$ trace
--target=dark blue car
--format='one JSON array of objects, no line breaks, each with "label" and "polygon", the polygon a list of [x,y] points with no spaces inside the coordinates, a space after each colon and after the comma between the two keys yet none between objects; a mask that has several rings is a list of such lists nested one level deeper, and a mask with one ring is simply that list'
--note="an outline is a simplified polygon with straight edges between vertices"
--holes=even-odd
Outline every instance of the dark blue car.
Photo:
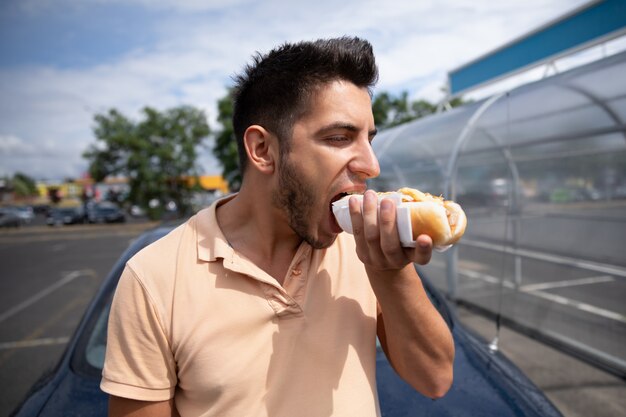
[{"label": "dark blue car", "polygon": [[114,205],[96,205],[88,208],[87,213],[87,220],[91,223],[122,223],[126,221],[125,213],[118,207]]},{"label": "dark blue car", "polygon": [[[416,416],[441,416],[460,417],[464,416],[499,417],[513,416],[536,417],[562,416],[537,387],[510,362],[498,352],[491,352],[484,341],[471,334],[457,321],[441,295],[424,280],[431,299],[451,328],[455,342],[456,354],[454,366],[454,384],[444,398],[433,400],[423,396],[415,391],[395,374],[381,349],[377,355],[377,380],[382,416],[387,417]],[[140,249],[171,231],[170,227],[161,227],[143,234],[133,243],[116,264],[91,303],[55,370],[41,379],[33,388],[23,403],[15,412],[14,416],[67,417],[103,417],[107,415],[108,396],[99,387],[106,343],[106,329],[110,303],[119,277],[127,260]]]},{"label": "dark blue car", "polygon": [[47,215],[46,219],[46,223],[50,226],[68,225],[84,223],[85,221],[85,217],[84,210],[80,207],[55,207],[50,210]]}]

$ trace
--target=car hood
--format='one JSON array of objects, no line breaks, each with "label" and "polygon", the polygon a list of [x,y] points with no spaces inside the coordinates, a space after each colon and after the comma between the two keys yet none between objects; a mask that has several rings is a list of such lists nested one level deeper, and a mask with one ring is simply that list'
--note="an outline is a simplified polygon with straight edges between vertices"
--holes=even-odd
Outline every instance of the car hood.
[{"label": "car hood", "polygon": [[382,417],[414,416],[487,417],[518,416],[523,417],[562,417],[562,415],[536,386],[522,374],[516,366],[498,352],[488,353],[484,342],[462,328],[455,327],[453,333],[455,344],[454,381],[450,389],[444,397],[434,400],[419,394],[396,374],[388,363],[383,354],[377,356],[377,381]]},{"label": "car hood", "polygon": [[86,378],[67,370],[62,376],[57,375],[53,380],[29,397],[27,401],[22,404],[18,413],[13,417],[20,417],[24,416],[35,417],[106,417],[108,412],[108,395],[99,389],[100,380],[92,377]]}]

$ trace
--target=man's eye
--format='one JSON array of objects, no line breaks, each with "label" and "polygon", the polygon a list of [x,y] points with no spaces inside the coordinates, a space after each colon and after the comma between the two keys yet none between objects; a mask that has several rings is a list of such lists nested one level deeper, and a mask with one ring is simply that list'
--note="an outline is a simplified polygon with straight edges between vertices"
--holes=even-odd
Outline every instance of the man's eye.
[{"label": "man's eye", "polygon": [[341,144],[342,143],[346,143],[350,140],[348,137],[344,136],[334,136],[327,138],[327,141],[331,143]]}]

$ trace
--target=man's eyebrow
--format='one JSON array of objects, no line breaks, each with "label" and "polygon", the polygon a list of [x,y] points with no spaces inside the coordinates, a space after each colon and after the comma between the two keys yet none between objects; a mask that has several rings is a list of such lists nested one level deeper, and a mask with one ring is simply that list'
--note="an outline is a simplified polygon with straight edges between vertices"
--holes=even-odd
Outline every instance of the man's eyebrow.
[{"label": "man's eyebrow", "polygon": [[[318,135],[323,135],[330,132],[334,130],[346,130],[352,132],[357,132],[359,129],[354,125],[350,123],[340,122],[336,122],[331,124],[330,124],[319,129],[316,133]],[[368,137],[372,138],[377,134],[378,130],[376,128],[368,132]]]}]

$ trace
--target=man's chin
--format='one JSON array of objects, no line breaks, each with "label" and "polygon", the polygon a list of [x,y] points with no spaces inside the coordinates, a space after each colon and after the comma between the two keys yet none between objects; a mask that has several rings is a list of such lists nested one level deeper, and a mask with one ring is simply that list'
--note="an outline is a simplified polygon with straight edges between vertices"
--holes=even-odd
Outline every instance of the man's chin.
[{"label": "man's chin", "polygon": [[304,239],[309,245],[315,249],[325,249],[331,246],[335,241],[338,235],[337,234],[333,234],[327,237],[315,239],[311,237],[305,237]]}]

